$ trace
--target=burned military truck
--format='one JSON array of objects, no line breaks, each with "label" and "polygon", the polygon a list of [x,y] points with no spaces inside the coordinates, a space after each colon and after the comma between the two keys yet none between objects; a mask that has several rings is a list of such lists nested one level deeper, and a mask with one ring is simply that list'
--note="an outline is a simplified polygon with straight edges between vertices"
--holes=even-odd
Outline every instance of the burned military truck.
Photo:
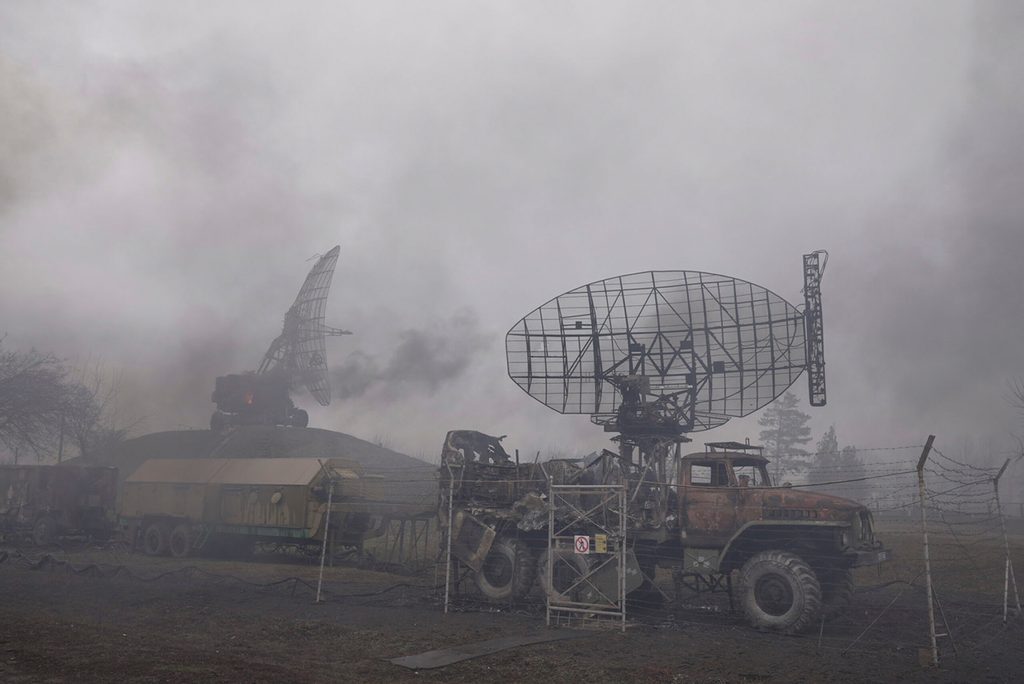
[{"label": "burned military truck", "polygon": [[[556,556],[548,584],[549,485],[556,484],[625,484],[626,493],[626,591],[650,589],[657,566],[673,567],[679,577],[689,578],[697,588],[731,587],[735,576],[742,609],[753,626],[793,633],[843,609],[852,597],[852,568],[886,561],[888,553],[874,536],[871,512],[853,501],[788,486],[773,486],[765,459],[756,448],[736,443],[710,443],[703,452],[669,455],[665,472],[654,472],[607,450],[581,462],[563,459],[519,465],[493,448],[498,439],[464,431],[449,432],[442,453],[439,514],[444,528],[452,516],[452,555],[471,569],[477,588],[490,600],[503,601],[527,595],[538,578],[544,593],[559,597],[591,560],[588,556],[570,553]],[[554,510],[556,525],[572,522],[571,510]],[[595,530],[581,524],[571,532],[595,538]],[[580,498],[577,511],[592,503]],[[596,514],[618,515],[610,509]]]},{"label": "burned military truck", "polygon": [[104,540],[113,532],[116,521],[117,470],[113,467],[69,465],[0,465],[0,532],[10,536],[29,535],[38,546],[49,544],[66,535],[83,535]]}]

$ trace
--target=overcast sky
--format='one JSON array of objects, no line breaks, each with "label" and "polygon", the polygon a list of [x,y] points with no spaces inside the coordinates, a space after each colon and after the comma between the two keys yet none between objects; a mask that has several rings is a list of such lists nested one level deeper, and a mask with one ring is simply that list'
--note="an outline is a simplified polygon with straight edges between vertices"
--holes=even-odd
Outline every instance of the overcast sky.
[{"label": "overcast sky", "polygon": [[[342,245],[327,321],[356,333],[327,343],[338,383],[369,367],[371,377],[335,389],[335,403],[321,410],[307,395],[295,397],[317,425],[386,441],[397,449],[434,458],[448,428],[473,428],[509,436],[510,447],[581,452],[606,445],[606,436],[582,417],[561,417],[533,401],[505,376],[504,334],[521,316],[558,294],[596,279],[647,269],[709,270],[750,280],[800,303],[801,253],[824,248],[831,254],[823,285],[829,406],[811,410],[816,437],[834,422],[841,442],[873,447],[920,443],[932,431],[948,444],[967,437],[1004,443],[1016,420],[1006,401],[1006,378],[1024,375],[1024,219],[1024,65],[1022,4],[925,2],[648,2],[3,3],[0,7],[0,330],[10,348],[36,347],[76,359],[99,359],[121,374],[120,412],[147,431],[207,425],[214,376],[256,368],[317,253]],[[756,416],[695,437],[757,440]],[[806,406],[804,378],[794,386]]]}]

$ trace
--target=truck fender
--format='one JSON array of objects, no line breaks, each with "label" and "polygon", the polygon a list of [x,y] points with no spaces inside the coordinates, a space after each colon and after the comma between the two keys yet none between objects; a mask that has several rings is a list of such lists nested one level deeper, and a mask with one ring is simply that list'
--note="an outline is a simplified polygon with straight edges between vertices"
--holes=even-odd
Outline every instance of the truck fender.
[{"label": "truck fender", "polygon": [[[841,521],[772,520],[763,520],[747,522],[735,532],[722,549],[719,557],[718,571],[724,574],[739,567],[742,563],[739,559],[742,554],[742,546],[747,539],[753,536],[773,531],[784,532],[790,535],[795,534],[800,529],[814,528],[819,529],[848,527],[849,523]],[[767,547],[783,547],[785,544],[773,545],[768,543]]]}]

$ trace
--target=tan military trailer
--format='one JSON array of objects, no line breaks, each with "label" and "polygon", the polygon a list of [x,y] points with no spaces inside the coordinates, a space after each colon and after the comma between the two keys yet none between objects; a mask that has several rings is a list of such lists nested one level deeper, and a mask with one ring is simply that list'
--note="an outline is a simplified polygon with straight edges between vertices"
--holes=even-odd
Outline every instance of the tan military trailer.
[{"label": "tan military trailer", "polygon": [[149,459],[125,480],[119,517],[129,536],[146,554],[182,557],[205,550],[226,549],[236,551],[252,546],[256,541],[308,545],[321,544],[327,527],[331,546],[359,546],[366,539],[382,533],[383,517],[374,513],[368,500],[381,498],[373,490],[376,480],[362,476],[356,465],[338,459],[292,458],[258,458],[246,459],[200,458],[196,459]]},{"label": "tan military trailer", "polygon": [[[673,567],[677,582],[694,590],[733,592],[733,579],[737,578],[741,606],[752,626],[790,633],[805,630],[822,617],[837,614],[852,599],[852,568],[884,562],[889,553],[875,537],[870,510],[854,501],[770,481],[766,459],[754,448],[739,443],[713,443],[707,451],[667,457],[665,473],[631,462],[608,450],[587,459],[565,459],[525,464],[514,463],[496,438],[471,431],[449,432],[442,454],[439,515],[445,528],[452,506],[452,555],[470,568],[479,591],[490,600],[507,601],[528,594],[539,575],[543,591],[558,599],[593,560],[582,554],[557,555],[547,586],[549,485],[626,484],[626,590],[650,592],[657,566]],[[573,535],[594,535],[584,524],[567,531],[574,511],[555,509],[556,525]],[[616,587],[618,570],[609,563],[593,581]],[[576,511],[586,510],[589,504],[581,499]]]}]

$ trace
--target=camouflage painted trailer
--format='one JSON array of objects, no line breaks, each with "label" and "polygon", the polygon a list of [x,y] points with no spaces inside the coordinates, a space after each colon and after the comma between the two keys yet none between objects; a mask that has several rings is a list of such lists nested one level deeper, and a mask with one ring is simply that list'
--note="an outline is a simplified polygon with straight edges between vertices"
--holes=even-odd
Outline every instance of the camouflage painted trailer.
[{"label": "camouflage painted trailer", "polygon": [[197,459],[149,459],[125,480],[120,516],[130,538],[148,554],[182,557],[205,550],[251,546],[256,541],[315,545],[323,542],[326,527],[330,545],[360,546],[364,540],[381,534],[385,518],[373,509],[373,500],[379,500],[378,480],[363,476],[356,465],[337,459],[291,458],[286,459],[264,458],[240,459],[201,458]]},{"label": "camouflage painted trailer", "polygon": [[102,466],[54,465],[0,465],[0,530],[9,535],[30,534],[37,545],[46,545],[65,535],[82,534],[99,538],[107,538],[116,526],[117,468]]}]

